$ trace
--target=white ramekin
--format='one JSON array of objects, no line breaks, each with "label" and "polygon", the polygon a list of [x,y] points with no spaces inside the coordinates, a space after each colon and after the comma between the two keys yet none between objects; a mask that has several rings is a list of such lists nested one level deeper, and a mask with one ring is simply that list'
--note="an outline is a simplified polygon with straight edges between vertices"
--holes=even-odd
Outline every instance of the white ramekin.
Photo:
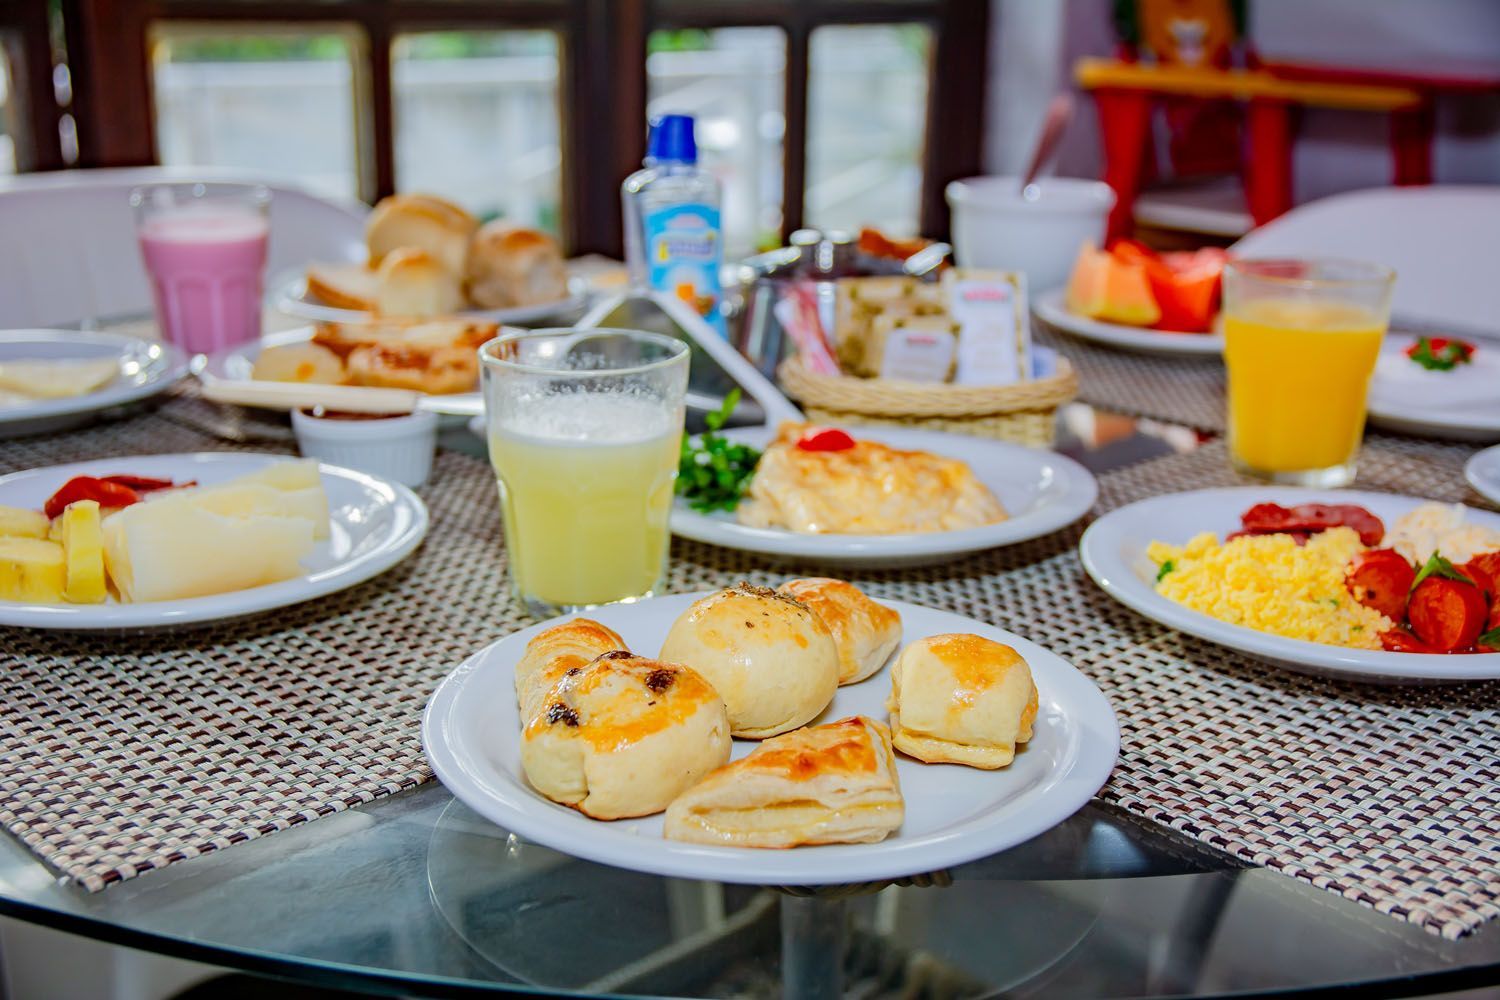
[{"label": "white ramekin", "polygon": [[1086,240],[1102,246],[1108,215],[1116,201],[1113,191],[1102,182],[1072,178],[1048,177],[1036,181],[1039,196],[1033,201],[1023,197],[1020,177],[991,176],[956,180],[946,187],[946,197],[952,212],[952,229],[956,263],[962,267],[1025,272],[1030,294],[1034,296],[1065,284],[1081,246]]},{"label": "white ramekin", "polygon": [[303,456],[385,477],[410,487],[420,486],[427,480],[435,454],[438,426],[437,415],[424,411],[373,419],[331,419],[313,415],[303,410],[293,410],[292,422],[300,450]]}]

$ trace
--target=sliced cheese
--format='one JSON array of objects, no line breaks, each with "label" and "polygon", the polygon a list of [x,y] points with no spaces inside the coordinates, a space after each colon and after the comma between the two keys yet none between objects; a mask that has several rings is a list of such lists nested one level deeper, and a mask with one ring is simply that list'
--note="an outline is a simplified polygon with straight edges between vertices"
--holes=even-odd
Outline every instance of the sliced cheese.
[{"label": "sliced cheese", "polygon": [[4,506],[0,506],[0,537],[20,537],[42,539],[47,538],[50,525],[49,519],[40,511]]},{"label": "sliced cheese", "polygon": [[61,601],[65,580],[64,554],[62,546],[54,542],[34,538],[0,537],[0,599],[44,603],[57,603]]},{"label": "sliced cheese", "polygon": [[254,472],[243,475],[230,482],[234,484],[262,484],[276,489],[288,491],[322,487],[318,461],[314,459],[299,460],[274,463]]},{"label": "sliced cheese", "polygon": [[304,518],[311,523],[315,540],[328,538],[329,528],[327,498],[321,487],[295,490],[281,490],[257,483],[246,483],[236,480],[222,486],[199,488],[160,496],[156,503],[169,499],[186,501],[204,510],[224,516],[245,519],[266,516]]},{"label": "sliced cheese", "polygon": [[62,524],[62,543],[65,562],[65,582],[62,596],[68,603],[103,603],[107,593],[102,535],[102,524],[99,504],[92,500],[81,500],[68,505],[59,519]]},{"label": "sliced cheese", "polygon": [[92,392],[117,378],[121,370],[118,357],[76,359],[22,359],[0,362],[0,389],[17,393],[35,399],[60,398],[79,396]]}]

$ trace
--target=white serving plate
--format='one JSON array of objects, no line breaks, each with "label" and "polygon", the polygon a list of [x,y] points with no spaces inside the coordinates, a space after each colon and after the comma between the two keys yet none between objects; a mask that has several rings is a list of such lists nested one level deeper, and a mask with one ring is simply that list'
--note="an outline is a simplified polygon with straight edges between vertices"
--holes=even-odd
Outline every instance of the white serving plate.
[{"label": "white serving plate", "polygon": [[[253,381],[253,366],[264,348],[307,342],[314,335],[314,329],[309,326],[264,335],[260,340],[236,346],[209,356],[203,369],[204,377],[228,381]],[[423,408],[439,413],[471,417],[483,414],[483,395],[476,389],[470,392],[425,396]],[[362,387],[347,387],[358,390]]]},{"label": "white serving plate", "polygon": [[0,331],[0,362],[15,359],[77,359],[115,356],[121,359],[121,374],[100,389],[81,396],[36,401],[17,406],[0,406],[0,438],[57,431],[87,422],[100,411],[144,400],[167,389],[188,370],[188,357],[174,346],[127,335],[69,330],[20,329]]},{"label": "white serving plate", "polygon": [[[1054,452],[965,435],[882,427],[849,428],[851,434],[902,449],[922,450],[966,461],[980,480],[995,493],[1011,516],[1002,523],[957,531],[887,535],[805,534],[778,529],[754,528],[739,524],[731,511],[705,514],[692,510],[683,498],[675,498],[671,518],[672,532],[686,538],[777,557],[815,560],[832,565],[905,566],[939,562],[964,554],[1033,539],[1065,527],[1085,515],[1097,499],[1097,484],[1091,473],[1077,462]],[[723,436],[763,449],[774,437],[773,428],[759,427],[725,431]]]},{"label": "white serving plate", "polygon": [[1500,505],[1500,444],[1475,453],[1465,465],[1465,477],[1471,486],[1493,504]]},{"label": "white serving plate", "polygon": [[1065,289],[1056,289],[1039,295],[1032,306],[1035,314],[1044,321],[1066,332],[1087,340],[1134,352],[1169,355],[1221,356],[1225,340],[1221,332],[1205,333],[1174,332],[1103,322],[1071,313],[1064,305]]},{"label": "white serving plate", "polygon": [[[1500,678],[1500,654],[1446,655],[1359,650],[1287,638],[1220,621],[1161,596],[1154,587],[1154,567],[1146,556],[1146,548],[1154,539],[1180,545],[1201,531],[1213,531],[1221,537],[1241,527],[1240,514],[1258,502],[1275,502],[1287,506],[1312,502],[1355,504],[1370,510],[1389,527],[1401,516],[1425,501],[1418,498],[1369,492],[1264,486],[1201,490],[1156,496],[1112,511],[1091,524],[1079,544],[1084,568],[1107,593],[1137,612],[1164,625],[1297,672],[1380,683],[1430,683]],[[1467,517],[1500,530],[1500,515],[1472,509]]]},{"label": "white serving plate", "polygon": [[[319,322],[350,323],[366,323],[379,319],[369,312],[326,305],[308,292],[306,278],[300,274],[292,274],[277,285],[271,295],[271,301],[275,308],[288,315]],[[492,310],[478,309],[464,310],[454,314],[461,317],[514,324],[535,322],[582,307],[587,302],[587,284],[579,279],[573,278],[568,281],[568,295],[554,302]]]},{"label": "white serving plate", "polygon": [[[663,839],[661,815],[603,823],[547,800],[528,786],[519,761],[520,726],[512,671],[530,638],[562,617],[513,633],[468,660],[447,677],[430,700],[423,719],[423,745],[437,776],[458,799],[491,821],[534,842],[591,861],[666,876],[738,883],[804,885],[861,882],[931,872],[981,858],[1022,843],[1064,820],[1086,803],[1108,778],[1118,754],[1119,733],[1113,711],[1095,685],[1063,659],[1011,633],[959,615],[901,602],[884,602],[901,612],[906,640],[947,632],[972,632],[1010,644],[1027,659],[1038,687],[1040,704],[1034,736],[1008,768],[990,772],[957,765],[927,765],[901,756],[897,769],[906,805],[905,825],[881,843],[815,846],[781,850],[697,845]],[[701,594],[683,594],[596,609],[588,615],[617,631],[634,650],[654,655],[674,620]],[[863,682],[839,688],[832,705],[814,723],[828,722],[857,713],[885,721],[890,677],[885,669]],[[733,757],[742,757],[755,747],[755,741],[734,740]]]},{"label": "white serving plate", "polygon": [[[325,596],[370,579],[396,565],[420,544],[429,525],[426,505],[408,488],[374,475],[322,463],[320,470],[330,509],[331,538],[318,543],[304,563],[306,573],[290,580],[225,594],[169,601],[88,605],[42,604],[0,601],[0,625],[75,630],[157,628],[232,619]],[[124,456],[23,471],[0,477],[0,505],[39,509],[53,492],[73,476],[130,473],[214,485],[290,458],[267,454],[200,453],[192,454]]]},{"label": "white serving plate", "polygon": [[1479,341],[1472,363],[1447,372],[1424,370],[1405,357],[1404,350],[1416,339],[1409,334],[1389,334],[1378,359],[1369,394],[1368,411],[1370,422],[1397,432],[1475,441],[1500,441],[1500,344]]}]

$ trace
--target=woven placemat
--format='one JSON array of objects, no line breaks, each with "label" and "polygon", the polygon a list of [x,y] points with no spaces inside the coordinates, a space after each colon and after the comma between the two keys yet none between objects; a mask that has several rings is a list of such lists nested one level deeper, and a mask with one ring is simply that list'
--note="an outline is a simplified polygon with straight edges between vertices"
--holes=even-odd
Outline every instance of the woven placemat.
[{"label": "woven placemat", "polygon": [[[526,621],[503,587],[504,563],[491,473],[481,461],[444,453],[424,494],[432,509],[432,531],[422,549],[394,571],[350,591],[264,618],[180,633],[105,638],[12,630],[0,659],[0,721],[9,751],[0,762],[0,822],[64,875],[91,889],[411,787],[430,777],[419,744],[419,714],[433,687],[458,661]],[[856,576],[876,595],[940,607],[1008,627],[1066,656],[1099,684],[1116,708],[1122,732],[1121,762],[1101,797],[1246,861],[1265,865],[1453,938],[1500,914],[1500,684],[1383,689],[1305,677],[1274,669],[1147,622],[1112,601],[1085,578],[1075,553],[1081,525],[1043,539],[940,566]],[[156,415],[6,449],[7,468],[112,454],[215,448],[214,438],[191,428],[206,404],[176,399]],[[1467,449],[1384,440],[1368,445],[1362,459],[1362,487],[1476,502],[1458,474]],[[1218,444],[1102,476],[1101,510],[1162,492],[1235,483]],[[704,589],[742,578],[769,584],[790,573],[746,554],[680,541],[674,544],[669,591]]]}]

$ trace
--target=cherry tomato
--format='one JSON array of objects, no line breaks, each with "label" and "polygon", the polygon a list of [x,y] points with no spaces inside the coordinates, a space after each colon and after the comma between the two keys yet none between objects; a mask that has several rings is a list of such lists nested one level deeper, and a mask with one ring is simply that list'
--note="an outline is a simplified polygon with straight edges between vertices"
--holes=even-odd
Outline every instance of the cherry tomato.
[{"label": "cherry tomato", "polygon": [[1403,556],[1391,549],[1377,549],[1361,552],[1352,559],[1346,568],[1345,585],[1351,596],[1361,604],[1377,611],[1398,624],[1406,619],[1407,599],[1416,575],[1415,569]]},{"label": "cherry tomato", "polygon": [[1485,627],[1489,609],[1480,588],[1471,583],[1433,576],[1423,581],[1411,593],[1407,611],[1413,632],[1425,643],[1440,652],[1451,652],[1471,647]]},{"label": "cherry tomato", "polygon": [[120,508],[139,502],[141,498],[137,491],[127,486],[96,477],[80,476],[69,480],[45,502],[43,512],[47,517],[54,518],[60,515],[69,504],[81,500],[96,500],[102,508]]},{"label": "cherry tomato", "polygon": [[802,450],[815,452],[824,451],[842,451],[854,448],[856,443],[850,435],[842,430],[834,428],[813,428],[804,433],[797,443],[797,447]]}]

